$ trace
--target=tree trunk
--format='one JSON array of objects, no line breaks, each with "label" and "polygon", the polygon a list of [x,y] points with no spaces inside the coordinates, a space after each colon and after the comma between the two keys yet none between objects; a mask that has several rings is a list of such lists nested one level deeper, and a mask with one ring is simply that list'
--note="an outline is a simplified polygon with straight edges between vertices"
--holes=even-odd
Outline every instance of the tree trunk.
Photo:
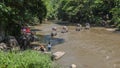
[{"label": "tree trunk", "polygon": [[5,35],[5,31],[3,26],[5,25],[1,24],[0,27],[0,36],[4,36]]},{"label": "tree trunk", "polygon": [[1,22],[0,27],[0,41],[2,41],[5,37],[5,31],[3,26]]}]

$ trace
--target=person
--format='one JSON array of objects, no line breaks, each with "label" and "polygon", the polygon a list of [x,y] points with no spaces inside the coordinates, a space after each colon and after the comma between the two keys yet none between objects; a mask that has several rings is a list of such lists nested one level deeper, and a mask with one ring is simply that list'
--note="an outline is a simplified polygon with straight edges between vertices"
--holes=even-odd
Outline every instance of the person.
[{"label": "person", "polygon": [[76,29],[76,31],[78,31],[82,30],[82,25],[81,24],[77,24]]},{"label": "person", "polygon": [[52,29],[53,31],[57,31],[57,27],[53,27]]},{"label": "person", "polygon": [[31,33],[30,28],[28,27],[26,27],[26,33]]},{"label": "person", "polygon": [[21,29],[21,33],[23,34],[27,34],[30,35],[31,33],[31,31],[29,27],[25,26],[24,25]]},{"label": "person", "polygon": [[52,47],[51,43],[49,41],[47,48],[48,46],[48,51],[51,51],[51,47]]},{"label": "person", "polygon": [[40,51],[45,52],[46,50],[44,46],[45,45],[40,45]]},{"label": "person", "polygon": [[52,29],[51,36],[52,37],[57,35],[57,27],[53,27]]},{"label": "person", "polygon": [[67,26],[63,26],[62,33],[64,33],[68,32],[68,30]]},{"label": "person", "polygon": [[21,29],[21,34],[25,34],[26,32],[26,27],[24,25]]},{"label": "person", "polygon": [[90,24],[88,23],[84,24],[86,25],[85,28],[85,29],[89,30],[87,29],[90,29]]}]

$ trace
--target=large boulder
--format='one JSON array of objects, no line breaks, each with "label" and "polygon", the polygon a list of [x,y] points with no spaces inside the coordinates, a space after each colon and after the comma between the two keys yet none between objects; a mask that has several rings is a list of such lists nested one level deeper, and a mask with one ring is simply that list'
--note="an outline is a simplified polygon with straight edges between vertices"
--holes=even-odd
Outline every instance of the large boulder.
[{"label": "large boulder", "polygon": [[6,39],[6,41],[9,47],[16,47],[18,44],[18,42],[14,36],[7,36]]},{"label": "large boulder", "polygon": [[7,45],[4,43],[0,43],[0,50],[2,50],[7,49]]},{"label": "large boulder", "polygon": [[62,57],[65,53],[66,52],[59,51],[52,54],[52,60],[56,60]]}]

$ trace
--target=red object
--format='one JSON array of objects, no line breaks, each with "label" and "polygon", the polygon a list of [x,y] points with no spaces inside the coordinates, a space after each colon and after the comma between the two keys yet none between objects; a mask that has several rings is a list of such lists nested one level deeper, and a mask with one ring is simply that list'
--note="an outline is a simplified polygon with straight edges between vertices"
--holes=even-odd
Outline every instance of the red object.
[{"label": "red object", "polygon": [[26,28],[26,33],[30,33],[30,28]]}]

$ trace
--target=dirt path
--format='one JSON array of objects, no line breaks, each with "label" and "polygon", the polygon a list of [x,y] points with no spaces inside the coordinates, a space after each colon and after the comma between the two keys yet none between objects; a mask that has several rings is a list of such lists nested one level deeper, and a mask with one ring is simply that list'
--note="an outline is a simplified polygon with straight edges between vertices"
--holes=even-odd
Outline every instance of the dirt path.
[{"label": "dirt path", "polygon": [[61,66],[61,68],[69,68],[69,66],[73,63],[77,65],[77,68],[120,68],[120,34],[115,33],[106,31],[104,28],[90,28],[92,29],[85,31],[87,30],[85,30],[78,32],[75,31],[75,27],[73,26],[69,26],[70,31],[68,33],[64,34],[60,33],[61,25],[55,24],[44,24],[41,26],[36,26],[37,29],[41,29],[43,30],[37,33],[39,33],[46,34],[44,35],[49,35],[51,30],[51,27],[56,26],[59,28],[57,38],[62,38],[66,41],[64,43],[58,44],[57,45],[53,47],[53,52],[58,51],[65,51],[66,53],[62,58],[56,61],[57,64],[58,62]]}]

